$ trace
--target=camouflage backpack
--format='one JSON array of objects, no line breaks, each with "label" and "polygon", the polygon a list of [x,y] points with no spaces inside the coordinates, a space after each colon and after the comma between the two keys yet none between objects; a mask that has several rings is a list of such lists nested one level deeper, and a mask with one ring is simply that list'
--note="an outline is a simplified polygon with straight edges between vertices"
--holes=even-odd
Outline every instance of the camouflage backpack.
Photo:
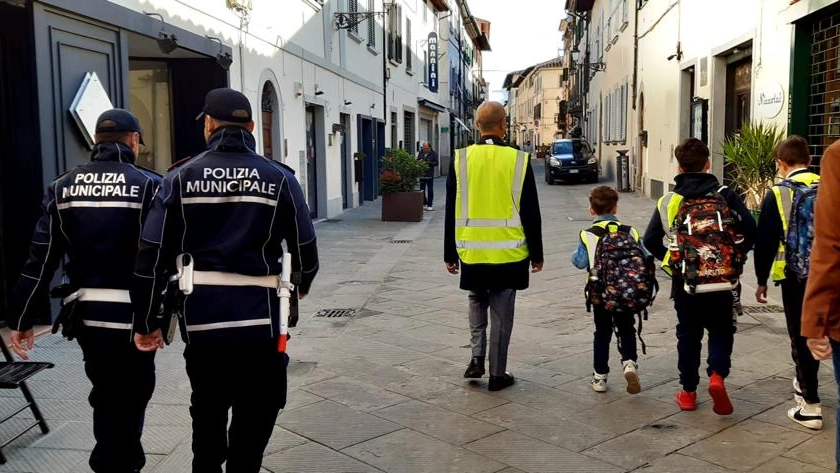
[{"label": "camouflage backpack", "polygon": [[587,300],[590,305],[602,306],[606,311],[633,314],[642,313],[653,302],[658,286],[655,276],[655,268],[652,258],[646,256],[640,242],[634,237],[629,226],[610,223],[606,227],[594,226],[586,231],[598,237],[594,255],[594,262],[590,270],[590,278],[587,287]]}]

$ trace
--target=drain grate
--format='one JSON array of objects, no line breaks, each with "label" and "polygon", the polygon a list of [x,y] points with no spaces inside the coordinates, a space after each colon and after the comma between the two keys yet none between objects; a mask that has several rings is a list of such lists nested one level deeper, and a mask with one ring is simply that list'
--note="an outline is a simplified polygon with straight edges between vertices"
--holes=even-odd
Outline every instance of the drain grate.
[{"label": "drain grate", "polygon": [[391,240],[390,242],[394,244],[408,244],[413,243],[413,240]]},{"label": "drain grate", "polygon": [[317,317],[338,318],[339,317],[353,317],[356,313],[357,309],[347,308],[341,309],[324,309],[319,311],[314,315]]},{"label": "drain grate", "polygon": [[746,313],[779,313],[784,312],[783,307],[778,305],[764,305],[760,306],[743,306],[743,311]]}]

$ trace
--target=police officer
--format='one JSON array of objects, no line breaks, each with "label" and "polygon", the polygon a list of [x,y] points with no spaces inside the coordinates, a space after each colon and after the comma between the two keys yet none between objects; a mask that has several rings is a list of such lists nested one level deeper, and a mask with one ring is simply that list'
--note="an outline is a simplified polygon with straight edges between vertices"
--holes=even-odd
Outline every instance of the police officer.
[{"label": "police officer", "polygon": [[503,139],[506,126],[504,107],[497,102],[485,102],[476,111],[476,124],[482,135],[479,143],[457,151],[447,179],[444,258],[447,270],[454,275],[461,271],[460,288],[469,291],[469,322],[471,330],[472,358],[464,374],[464,378],[481,378],[485,372],[484,362],[487,351],[487,336],[488,310],[490,318],[489,377],[488,390],[498,391],[514,384],[514,377],[506,371],[507,350],[512,331],[516,290],[527,289],[529,282],[529,272],[540,272],[543,266],[543,249],[541,235],[541,219],[535,180],[528,154],[510,147]]},{"label": "police officer", "polygon": [[[160,307],[160,292],[174,271],[180,275],[182,292],[180,326],[185,345],[186,370],[192,386],[191,407],[193,434],[193,472],[220,473],[224,461],[228,472],[257,473],[277,415],[286,402],[286,355],[279,351],[280,307],[278,284],[284,240],[294,270],[303,273],[297,288],[301,298],[305,296],[316,273],[318,261],[314,230],[302,191],[290,168],[255,153],[251,104],[243,94],[223,87],[207,93],[202,117],[209,150],[186,161],[167,175],[142,232],[132,295],[138,315],[134,328],[141,333],[152,333],[159,329],[156,307]],[[141,350],[155,350],[159,345],[153,340],[137,340]],[[232,418],[228,430],[228,412],[232,407]]]},{"label": "police officer", "polygon": [[93,409],[93,427],[96,443],[88,462],[94,472],[139,472],[146,462],[141,440],[145,409],[154,389],[154,353],[139,352],[132,340],[132,309],[129,292],[142,222],[146,217],[161,180],[160,176],[135,164],[141,141],[139,121],[129,112],[118,108],[101,113],[96,123],[95,142],[90,161],[56,178],[49,186],[43,204],[43,212],[35,228],[28,259],[13,294],[10,320],[12,349],[25,360],[27,352],[33,345],[33,322],[42,306],[35,301],[46,288],[63,257],[67,255],[66,274],[69,284],[63,292],[63,308],[59,319],[64,326],[63,333],[70,338],[77,337],[83,352],[86,373],[92,384],[89,401]]}]

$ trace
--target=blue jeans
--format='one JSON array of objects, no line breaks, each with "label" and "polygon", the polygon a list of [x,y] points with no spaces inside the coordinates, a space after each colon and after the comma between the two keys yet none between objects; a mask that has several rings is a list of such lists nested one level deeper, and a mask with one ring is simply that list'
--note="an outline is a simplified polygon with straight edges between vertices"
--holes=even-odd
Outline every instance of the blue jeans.
[{"label": "blue jeans", "polygon": [[[840,343],[834,340],[830,340],[833,352],[832,358],[833,362],[835,380],[838,390],[838,400],[840,400]],[[840,430],[837,430],[835,437],[835,451],[836,473],[840,473]],[[838,409],[836,413],[836,421],[840,426],[840,409]]]}]

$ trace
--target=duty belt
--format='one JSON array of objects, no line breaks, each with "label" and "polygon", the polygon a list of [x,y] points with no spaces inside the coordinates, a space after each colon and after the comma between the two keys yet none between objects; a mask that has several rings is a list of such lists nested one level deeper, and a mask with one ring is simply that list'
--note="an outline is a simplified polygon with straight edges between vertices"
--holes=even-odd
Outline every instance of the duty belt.
[{"label": "duty belt", "polygon": [[193,285],[239,286],[254,286],[277,289],[280,285],[280,275],[252,276],[234,273],[211,271],[193,271]]},{"label": "duty belt", "polygon": [[122,303],[128,304],[132,302],[128,290],[116,289],[94,288],[81,288],[61,300],[64,305],[77,300],[81,302],[99,302]]}]

